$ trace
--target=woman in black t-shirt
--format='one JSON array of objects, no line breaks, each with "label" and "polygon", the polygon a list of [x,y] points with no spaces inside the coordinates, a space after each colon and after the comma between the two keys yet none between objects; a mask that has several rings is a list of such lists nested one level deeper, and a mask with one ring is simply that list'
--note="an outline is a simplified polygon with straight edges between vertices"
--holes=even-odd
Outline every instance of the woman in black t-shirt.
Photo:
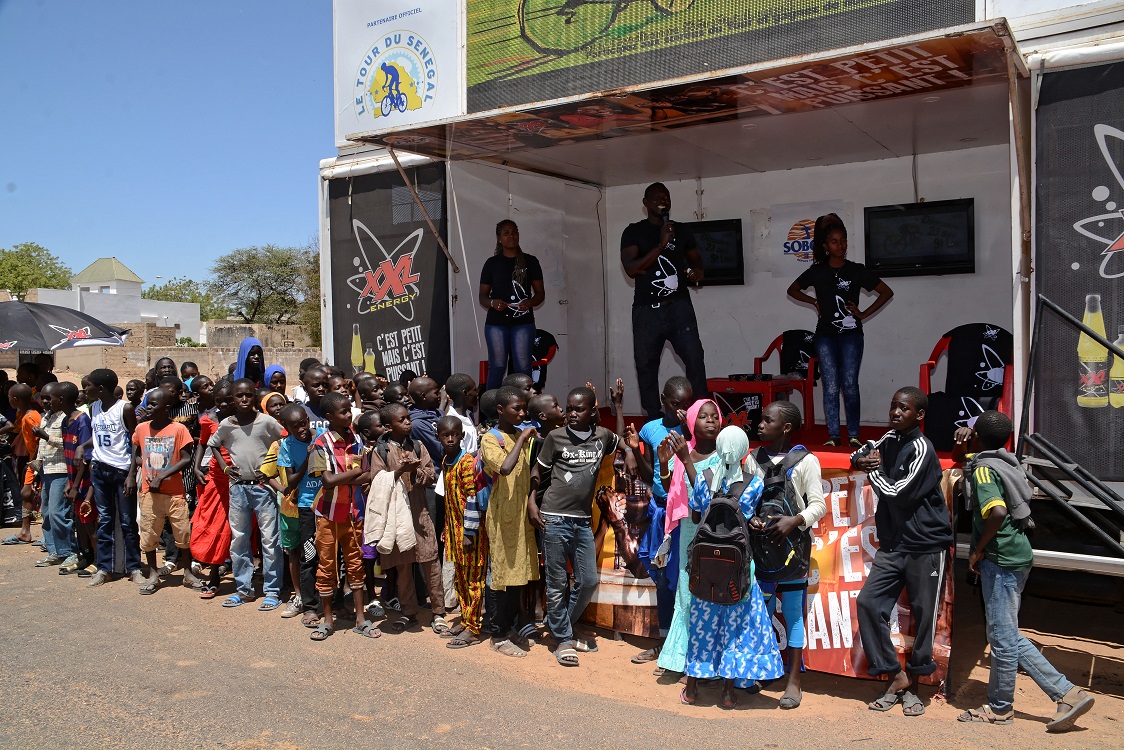
[{"label": "woman in black t-shirt", "polygon": [[532,367],[532,350],[536,328],[533,309],[545,300],[542,269],[536,257],[523,252],[519,244],[519,233],[516,223],[507,218],[496,225],[497,244],[494,255],[486,261],[481,271],[479,295],[480,304],[489,310],[484,329],[488,348],[489,368],[486,389],[499,388],[506,373],[509,357],[513,363],[513,371],[530,375]]},{"label": "woman in black t-shirt", "polygon": [[[830,434],[826,446],[837,446],[841,444],[839,396],[842,391],[850,447],[859,448],[860,400],[858,377],[864,345],[862,321],[875,313],[893,296],[893,292],[881,279],[862,264],[847,260],[847,230],[837,214],[828,214],[817,218],[813,239],[813,264],[792,283],[786,292],[793,298],[815,306],[819,316],[814,339],[822,377],[825,420]],[[864,311],[859,309],[860,288],[877,294],[875,301]],[[814,297],[801,290],[813,287],[816,293]]]}]

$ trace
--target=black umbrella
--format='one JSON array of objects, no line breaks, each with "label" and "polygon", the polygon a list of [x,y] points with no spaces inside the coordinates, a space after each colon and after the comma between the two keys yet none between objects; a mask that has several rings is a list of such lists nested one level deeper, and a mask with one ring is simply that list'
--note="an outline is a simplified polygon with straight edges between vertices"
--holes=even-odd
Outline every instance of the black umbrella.
[{"label": "black umbrella", "polygon": [[0,351],[17,350],[49,351],[78,346],[121,346],[130,331],[106,324],[82,312],[55,305],[10,301],[0,303]]}]

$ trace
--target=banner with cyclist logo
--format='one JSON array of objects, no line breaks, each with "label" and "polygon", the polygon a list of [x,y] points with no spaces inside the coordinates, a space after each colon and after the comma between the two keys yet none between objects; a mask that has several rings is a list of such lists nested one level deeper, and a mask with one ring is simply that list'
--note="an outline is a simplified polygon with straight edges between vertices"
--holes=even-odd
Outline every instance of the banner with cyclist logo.
[{"label": "banner with cyclist logo", "polygon": [[814,0],[798,3],[787,0],[567,0],[467,0],[467,111],[478,112],[699,74],[876,41],[896,38],[975,21],[975,0],[950,0],[938,3],[921,0]]},{"label": "banner with cyclist logo", "polygon": [[398,129],[462,114],[463,75],[458,32],[458,14],[451,11],[449,0],[415,0],[411,7],[389,10],[393,4],[364,2],[360,0],[334,0],[334,15],[336,146],[352,145],[345,136],[360,132]]},{"label": "banner with cyclist logo", "polygon": [[779,278],[794,278],[811,265],[813,259],[812,250],[813,234],[816,218],[829,213],[836,213],[853,232],[857,229],[851,225],[851,212],[843,201],[836,200],[776,205],[770,207],[769,231],[765,239],[766,251],[763,255],[771,260],[772,275]]},{"label": "banner with cyclist logo", "polygon": [[[334,337],[334,361],[349,374],[361,371],[373,372],[394,382],[406,371],[429,375],[442,383],[451,373],[450,333],[447,261],[411,193],[396,171],[334,180],[329,183],[329,215]],[[442,233],[446,232],[445,205],[445,165],[434,164],[407,170],[429,216]]]}]

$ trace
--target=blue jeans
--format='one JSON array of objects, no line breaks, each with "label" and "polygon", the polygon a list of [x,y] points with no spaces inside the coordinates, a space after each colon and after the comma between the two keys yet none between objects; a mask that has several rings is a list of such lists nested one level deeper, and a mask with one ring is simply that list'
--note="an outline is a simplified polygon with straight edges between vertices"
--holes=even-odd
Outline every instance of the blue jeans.
[{"label": "blue jeans", "polygon": [[1017,572],[1003,568],[984,558],[980,563],[980,567],[987,625],[987,638],[991,648],[991,665],[988,690],[988,701],[993,711],[1002,714],[1012,710],[1017,672],[1020,666],[1047,695],[1053,703],[1061,700],[1074,686],[1065,676],[1059,673],[1033,644],[1018,630],[1018,614],[1021,603],[1021,595],[1030,571]]},{"label": "blue jeans", "polygon": [[506,374],[509,357],[513,360],[513,373],[531,374],[532,364],[532,351],[536,330],[535,324],[510,326],[485,325],[484,330],[488,351],[489,370],[486,389],[499,388]]},{"label": "blue jeans", "polygon": [[136,494],[126,495],[124,487],[128,472],[98,461],[93,461],[90,468],[94,502],[98,512],[97,529],[97,568],[107,574],[114,572],[116,553],[115,534],[118,517],[120,523],[125,569],[128,574],[141,569]]},{"label": "blue jeans", "polygon": [[860,423],[860,394],[858,379],[864,345],[864,336],[860,332],[835,336],[816,336],[815,341],[816,355],[819,362],[822,379],[824,415],[830,437],[838,440],[840,436],[839,396],[842,392],[849,438],[858,438]]},{"label": "blue jeans", "polygon": [[67,478],[65,473],[43,474],[42,480],[41,497],[42,529],[45,546],[49,554],[65,558],[74,553],[75,547],[73,512],[73,505],[64,495]]},{"label": "blue jeans", "polygon": [[254,595],[253,577],[254,567],[250,544],[253,520],[256,514],[258,524],[263,565],[263,591],[266,596],[279,597],[283,572],[283,555],[280,547],[279,524],[279,508],[271,490],[259,484],[239,484],[231,483],[230,488],[229,520],[232,532],[231,555],[234,577],[238,593],[246,598]]},{"label": "blue jeans", "polygon": [[699,335],[697,320],[690,298],[679,298],[656,304],[634,304],[632,311],[634,362],[637,374],[637,387],[642,407],[650,420],[663,417],[659,380],[659,368],[665,342],[669,342],[677,355],[682,359],[696,399],[709,398],[706,381],[705,354]]},{"label": "blue jeans", "polygon": [[[543,534],[543,549],[545,561],[547,614],[546,622],[557,643],[573,640],[573,624],[586,609],[599,582],[594,538],[590,525],[590,519],[543,514],[546,528]],[[571,587],[567,566],[568,561],[573,571],[573,584]]]}]

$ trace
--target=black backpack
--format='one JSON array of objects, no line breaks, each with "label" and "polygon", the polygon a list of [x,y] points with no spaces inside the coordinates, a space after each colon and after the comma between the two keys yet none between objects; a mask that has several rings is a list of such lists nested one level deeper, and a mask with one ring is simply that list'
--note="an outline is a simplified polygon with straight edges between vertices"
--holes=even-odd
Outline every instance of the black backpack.
[{"label": "black backpack", "polygon": [[800,497],[791,481],[791,473],[795,466],[810,453],[806,449],[798,448],[790,451],[780,463],[773,464],[763,449],[759,449],[755,457],[764,472],[763,480],[764,490],[754,515],[766,528],[751,528],[750,546],[757,580],[768,582],[785,582],[808,577],[811,547],[809,534],[798,530],[780,542],[775,542],[766,535],[767,527],[772,523],[768,516],[790,516],[798,514],[805,506],[804,498]]},{"label": "black backpack", "polygon": [[690,593],[699,599],[723,605],[737,604],[748,594],[751,583],[750,530],[746,519],[741,511],[739,498],[747,482],[742,481],[713,497],[699,524],[696,535],[688,547],[686,568]]}]

